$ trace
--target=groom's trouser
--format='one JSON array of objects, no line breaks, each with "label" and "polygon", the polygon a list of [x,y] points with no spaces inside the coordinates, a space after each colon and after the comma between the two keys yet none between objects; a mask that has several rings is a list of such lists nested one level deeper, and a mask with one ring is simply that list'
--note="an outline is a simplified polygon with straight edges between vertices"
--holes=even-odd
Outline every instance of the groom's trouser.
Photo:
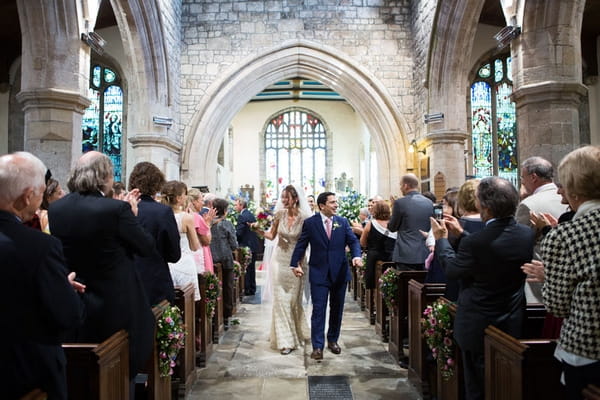
[{"label": "groom's trouser", "polygon": [[335,284],[331,283],[321,284],[311,283],[311,294],[313,306],[311,321],[311,338],[313,349],[324,349],[324,336],[326,311],[328,296],[329,298],[330,310],[327,338],[327,342],[337,342],[339,337],[340,333],[347,283],[345,282]]}]

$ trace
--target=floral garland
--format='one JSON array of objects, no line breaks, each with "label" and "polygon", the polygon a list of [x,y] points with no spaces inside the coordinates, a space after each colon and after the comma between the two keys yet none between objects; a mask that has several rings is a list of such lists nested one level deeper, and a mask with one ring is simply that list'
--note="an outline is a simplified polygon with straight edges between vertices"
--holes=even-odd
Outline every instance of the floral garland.
[{"label": "floral garland", "polygon": [[239,247],[240,257],[241,255],[241,261],[240,263],[243,268],[242,269],[242,274],[246,272],[245,271],[247,267],[250,263],[252,259],[252,253],[250,248],[246,246],[242,247]]},{"label": "floral garland", "polygon": [[380,276],[379,282],[381,294],[386,305],[391,314],[394,310],[395,299],[398,289],[398,276],[397,271],[391,267],[386,269],[384,273]]},{"label": "floral garland", "polygon": [[203,274],[206,284],[206,294],[204,300],[206,304],[206,313],[209,318],[213,317],[215,313],[217,302],[220,298],[221,294],[221,287],[222,283],[214,273],[208,271]]},{"label": "floral garland", "polygon": [[339,202],[339,206],[337,211],[337,215],[346,218],[350,221],[357,221],[359,218],[360,209],[366,207],[367,199],[363,195],[356,191],[351,190],[344,196],[340,197]]},{"label": "floral garland", "polygon": [[168,306],[163,312],[157,323],[157,334],[156,339],[158,348],[159,360],[159,369],[161,377],[167,377],[173,374],[173,368],[176,364],[176,360],[179,352],[184,346],[185,331],[181,311],[177,306]]},{"label": "floral garland", "polygon": [[241,277],[242,273],[242,268],[241,264],[237,261],[234,260],[233,263],[233,271],[234,279],[238,279]]},{"label": "floral garland", "polygon": [[449,303],[439,300],[425,308],[421,322],[424,336],[433,356],[436,360],[442,376],[445,381],[453,377],[455,361],[453,357],[455,350],[454,341],[452,337],[453,333],[453,323],[449,308]]},{"label": "floral garland", "polygon": [[362,266],[360,266],[356,267],[357,275],[359,281],[364,287],[365,283],[365,279],[367,263],[367,253],[363,253],[362,256]]}]

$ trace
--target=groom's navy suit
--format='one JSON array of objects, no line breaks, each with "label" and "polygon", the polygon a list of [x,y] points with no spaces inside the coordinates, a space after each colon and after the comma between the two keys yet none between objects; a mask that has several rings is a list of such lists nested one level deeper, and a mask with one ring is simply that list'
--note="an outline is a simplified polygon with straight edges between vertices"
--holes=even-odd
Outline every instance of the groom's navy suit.
[{"label": "groom's navy suit", "polygon": [[333,216],[331,238],[327,237],[321,214],[316,214],[304,221],[302,232],[293,253],[290,266],[295,268],[299,261],[304,255],[308,245],[311,246],[309,264],[310,272],[309,276],[313,306],[311,321],[311,338],[313,349],[323,349],[326,308],[329,295],[330,308],[329,325],[327,335],[328,342],[337,342],[339,337],[347,282],[351,279],[348,263],[345,252],[345,247],[349,245],[353,257],[361,257],[360,245],[348,222],[345,218]]}]

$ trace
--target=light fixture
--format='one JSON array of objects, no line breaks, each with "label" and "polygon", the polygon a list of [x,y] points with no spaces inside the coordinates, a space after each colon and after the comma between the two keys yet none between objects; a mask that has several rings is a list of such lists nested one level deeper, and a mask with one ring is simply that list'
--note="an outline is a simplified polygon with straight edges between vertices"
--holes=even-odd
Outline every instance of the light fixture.
[{"label": "light fixture", "polygon": [[426,151],[425,149],[421,150],[418,149],[418,146],[415,139],[413,139],[410,144],[408,150],[409,153],[413,153],[418,152],[416,153],[421,153],[424,155],[426,155]]},{"label": "light fixture", "polygon": [[440,112],[438,112],[436,113],[425,114],[424,117],[424,123],[426,124],[443,121],[444,117],[444,114]]},{"label": "light fixture", "polygon": [[92,49],[101,56],[104,52],[104,48],[107,42],[106,40],[101,37],[98,33],[94,32],[90,32],[86,33],[82,33],[81,36],[82,41],[92,48]]},{"label": "light fixture", "polygon": [[500,50],[504,48],[510,44],[510,42],[521,34],[521,27],[513,25],[508,25],[498,32],[494,37],[497,43],[497,49]]},{"label": "light fixture", "polygon": [[173,125],[173,119],[168,117],[153,116],[153,123],[156,125],[158,125],[170,127]]}]

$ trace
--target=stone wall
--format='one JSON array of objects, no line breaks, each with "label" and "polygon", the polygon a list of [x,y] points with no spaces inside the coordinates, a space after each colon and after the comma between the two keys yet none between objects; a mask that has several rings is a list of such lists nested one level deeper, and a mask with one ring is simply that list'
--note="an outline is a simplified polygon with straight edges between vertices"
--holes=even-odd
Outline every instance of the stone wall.
[{"label": "stone wall", "polygon": [[329,0],[242,1],[202,0],[184,0],[182,10],[183,46],[181,60],[181,122],[183,126],[189,124],[208,87],[219,77],[221,72],[233,68],[247,57],[264,52],[287,40],[302,39],[333,47],[353,58],[383,83],[398,106],[405,119],[411,123],[414,114],[412,45],[410,30],[410,1],[356,0],[333,1]]},{"label": "stone wall", "polygon": [[425,136],[424,126],[421,122],[425,113],[427,113],[428,95],[427,87],[428,75],[428,60],[437,2],[436,0],[418,0],[412,2],[412,11],[413,17],[412,24],[412,28],[414,40],[414,60],[413,81],[419,83],[415,85],[415,118],[418,118],[415,125],[415,138]]}]

